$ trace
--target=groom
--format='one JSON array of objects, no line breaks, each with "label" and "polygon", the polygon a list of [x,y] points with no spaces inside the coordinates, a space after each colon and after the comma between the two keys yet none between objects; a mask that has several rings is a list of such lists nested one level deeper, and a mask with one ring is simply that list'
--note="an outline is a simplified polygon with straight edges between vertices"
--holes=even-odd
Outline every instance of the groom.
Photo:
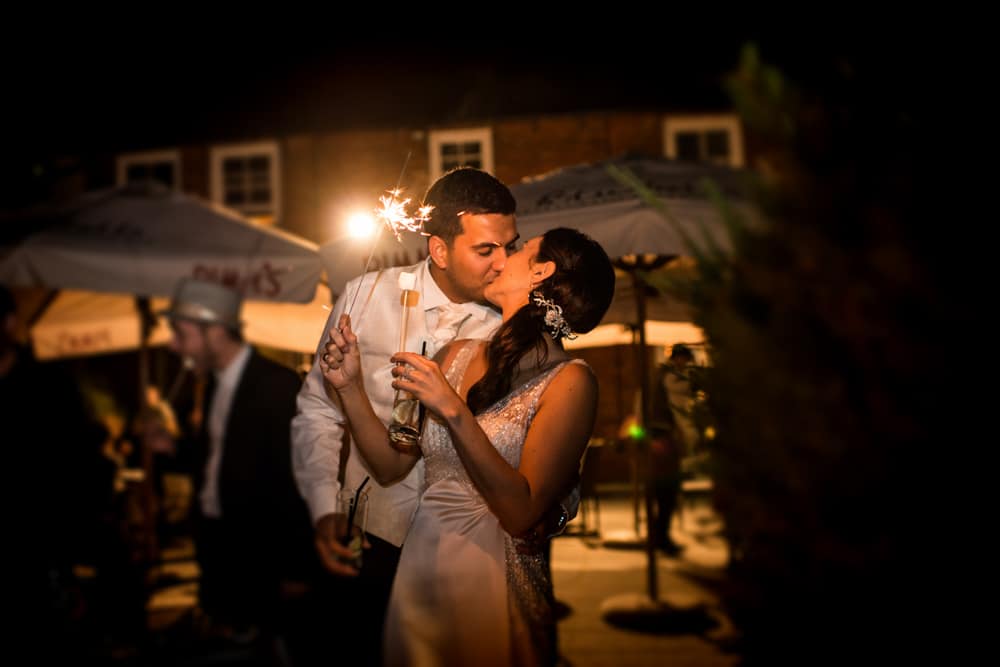
[{"label": "groom", "polygon": [[[400,305],[399,273],[414,272],[419,300],[409,314],[406,350],[419,350],[425,341],[429,357],[455,338],[487,339],[500,324],[500,314],[484,302],[483,291],[502,271],[519,238],[515,224],[515,200],[506,186],[486,172],[471,168],[457,168],[437,180],[426,193],[423,203],[435,207],[423,227],[428,236],[428,259],[415,265],[372,272],[346,284],[326,324],[318,348],[328,343],[328,334],[361,284],[350,314],[354,330],[359,334],[365,385],[376,414],[388,424],[394,395],[389,358],[399,349]],[[338,542],[334,519],[342,441],[347,439],[343,415],[327,394],[317,362],[313,364],[297,398],[298,415],[292,421],[293,465],[299,490],[307,501],[316,529],[316,545],[324,565],[334,574],[358,577],[353,582],[341,584],[336,594],[351,596],[350,601],[329,601],[351,607],[344,635],[378,665],[383,620],[401,548],[417,503],[423,476],[422,460],[405,477],[383,488],[372,479],[368,484],[367,539],[371,546],[364,553],[360,573],[342,561],[350,559],[350,552]],[[348,455],[344,487],[356,490],[369,473],[365,462],[353,448]]]}]

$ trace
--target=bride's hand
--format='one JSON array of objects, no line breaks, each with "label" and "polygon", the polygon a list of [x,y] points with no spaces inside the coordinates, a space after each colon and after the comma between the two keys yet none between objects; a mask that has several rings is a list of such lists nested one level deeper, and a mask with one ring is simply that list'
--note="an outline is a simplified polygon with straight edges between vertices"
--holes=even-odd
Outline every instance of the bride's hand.
[{"label": "bride's hand", "polygon": [[429,410],[445,419],[456,414],[458,409],[464,404],[444,376],[438,364],[434,361],[416,353],[408,352],[398,352],[389,360],[397,364],[392,370],[393,378],[392,387],[410,392]]},{"label": "bride's hand", "polygon": [[320,369],[327,385],[338,392],[353,385],[361,387],[362,381],[360,352],[357,343],[358,339],[350,327],[350,315],[344,314],[340,319],[338,327],[330,329],[328,341],[324,347],[319,362]]}]

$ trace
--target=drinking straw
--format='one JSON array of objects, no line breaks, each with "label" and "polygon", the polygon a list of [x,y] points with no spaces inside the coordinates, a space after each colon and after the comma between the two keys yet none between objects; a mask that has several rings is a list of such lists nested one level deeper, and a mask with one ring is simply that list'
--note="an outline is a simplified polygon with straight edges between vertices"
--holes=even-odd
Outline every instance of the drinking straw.
[{"label": "drinking straw", "polygon": [[360,494],[363,489],[370,479],[370,476],[366,476],[362,483],[356,491],[350,502],[347,525],[348,529],[346,538],[350,540],[351,529],[353,525],[355,515],[359,500]]}]

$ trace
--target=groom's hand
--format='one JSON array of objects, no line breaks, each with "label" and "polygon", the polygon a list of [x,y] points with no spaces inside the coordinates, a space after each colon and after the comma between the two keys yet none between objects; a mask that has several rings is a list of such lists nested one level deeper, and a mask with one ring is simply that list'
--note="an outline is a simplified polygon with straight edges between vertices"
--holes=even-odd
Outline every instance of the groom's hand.
[{"label": "groom's hand", "polygon": [[359,570],[348,564],[354,557],[354,553],[346,546],[340,543],[340,538],[345,534],[346,524],[346,517],[333,513],[328,513],[317,520],[315,528],[315,542],[321,561],[325,568],[335,575],[352,577],[359,575]]}]

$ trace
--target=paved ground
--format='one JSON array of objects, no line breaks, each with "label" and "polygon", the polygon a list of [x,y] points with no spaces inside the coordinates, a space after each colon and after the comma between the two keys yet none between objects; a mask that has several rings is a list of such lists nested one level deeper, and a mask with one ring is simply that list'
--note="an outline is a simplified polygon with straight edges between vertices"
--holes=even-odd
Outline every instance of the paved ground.
[{"label": "paved ground", "polygon": [[[569,534],[553,541],[552,562],[556,598],[570,609],[559,625],[561,665],[576,667],[602,666],[631,667],[661,665],[710,667],[736,665],[740,656],[726,650],[733,633],[718,604],[717,588],[723,577],[728,555],[719,520],[706,505],[688,509],[673,528],[673,539],[686,547],[678,558],[657,557],[659,605],[646,614],[631,613],[647,598],[648,559],[644,549],[636,544],[633,504],[627,496],[616,492],[602,498],[599,516],[591,509],[585,527],[581,517],[570,524]],[[153,645],[143,653],[156,655],[156,665],[241,665],[262,663],[251,661],[248,652],[230,647],[208,646],[193,642],[188,627],[197,596],[197,569],[191,559],[190,546],[184,543],[167,552],[159,574],[162,580],[175,582],[160,588],[148,603]],[[609,609],[625,610],[629,628],[617,627],[604,618]],[[117,663],[146,664],[145,658],[124,653]],[[648,626],[645,631],[630,629],[637,617]]]},{"label": "paved ground", "polygon": [[[631,501],[625,497],[602,499],[598,537],[561,537],[553,543],[553,573],[556,598],[570,606],[572,612],[559,623],[560,649],[564,664],[575,667],[668,665],[675,666],[720,666],[737,664],[738,656],[722,649],[734,634],[719,606],[715,589],[722,578],[728,555],[724,541],[718,536],[721,524],[706,506],[685,512],[683,529],[675,520],[672,538],[686,547],[678,559],[657,555],[658,600],[663,603],[644,614],[629,611],[642,608],[648,588],[648,559],[644,548],[608,548],[605,543],[627,544],[636,541]],[[603,619],[602,612],[617,609],[627,612],[626,618],[649,626],[649,632],[617,627]],[[570,529],[581,529],[579,520]],[[597,527],[593,516],[589,528]]]}]

